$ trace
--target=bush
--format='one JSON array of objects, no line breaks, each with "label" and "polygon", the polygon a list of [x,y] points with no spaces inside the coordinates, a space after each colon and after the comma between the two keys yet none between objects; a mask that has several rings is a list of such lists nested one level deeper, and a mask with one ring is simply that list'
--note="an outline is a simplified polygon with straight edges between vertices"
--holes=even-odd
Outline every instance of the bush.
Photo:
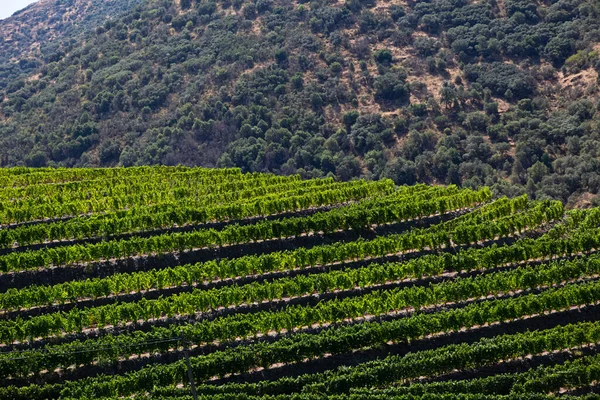
[{"label": "bush", "polygon": [[333,62],[330,66],[331,71],[335,74],[339,74],[342,70],[342,65],[338,62]]}]

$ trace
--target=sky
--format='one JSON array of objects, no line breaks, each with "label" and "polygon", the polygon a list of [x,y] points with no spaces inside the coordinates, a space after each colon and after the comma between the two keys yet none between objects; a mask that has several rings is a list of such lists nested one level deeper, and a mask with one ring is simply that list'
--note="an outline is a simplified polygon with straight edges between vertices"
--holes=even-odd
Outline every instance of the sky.
[{"label": "sky", "polygon": [[6,18],[10,16],[15,12],[24,8],[28,5],[38,0],[0,0],[0,19]]}]

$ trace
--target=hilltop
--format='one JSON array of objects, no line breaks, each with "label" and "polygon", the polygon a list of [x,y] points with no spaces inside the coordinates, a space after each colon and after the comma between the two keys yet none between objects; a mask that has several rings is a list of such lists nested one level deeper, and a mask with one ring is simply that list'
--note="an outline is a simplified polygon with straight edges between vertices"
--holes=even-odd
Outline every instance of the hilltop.
[{"label": "hilltop", "polygon": [[[19,43],[17,54],[27,55],[9,65],[26,64],[23,71],[4,77],[0,108],[0,160],[2,165],[55,166],[99,166],[163,164],[238,167],[245,171],[268,171],[280,174],[299,173],[306,178],[334,175],[343,181],[356,177],[392,179],[398,184],[421,182],[459,184],[468,187],[490,186],[496,193],[514,195],[527,193],[533,198],[555,198],[579,207],[593,203],[600,186],[598,170],[598,84],[600,29],[600,6],[593,0],[536,1],[532,0],[448,0],[429,2],[395,0],[343,1],[233,0],[204,2],[158,0],[105,2],[104,1],[44,1],[0,24],[5,49],[9,26],[27,26],[37,18],[37,35]],[[48,12],[62,22],[87,10],[66,29],[36,17]]]}]

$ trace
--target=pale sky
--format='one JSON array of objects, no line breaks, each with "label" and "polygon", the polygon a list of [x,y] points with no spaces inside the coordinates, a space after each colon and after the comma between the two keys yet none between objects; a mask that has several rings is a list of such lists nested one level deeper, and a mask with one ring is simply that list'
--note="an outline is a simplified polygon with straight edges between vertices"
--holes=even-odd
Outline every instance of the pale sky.
[{"label": "pale sky", "polygon": [[28,5],[38,0],[0,0],[0,19],[6,18],[10,16],[15,12],[24,8]]}]

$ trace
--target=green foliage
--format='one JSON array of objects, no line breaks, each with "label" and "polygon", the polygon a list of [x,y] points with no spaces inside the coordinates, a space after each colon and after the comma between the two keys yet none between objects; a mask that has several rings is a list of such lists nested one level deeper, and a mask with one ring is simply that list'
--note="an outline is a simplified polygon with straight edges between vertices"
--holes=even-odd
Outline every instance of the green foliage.
[{"label": "green foliage", "polygon": [[375,78],[374,86],[376,98],[382,101],[388,101],[401,104],[407,102],[410,94],[410,89],[405,80],[406,76],[402,71],[391,71],[385,73],[381,76]]},{"label": "green foliage", "polygon": [[[598,123],[596,71],[600,71],[596,48],[600,17],[597,8],[587,0],[548,3],[535,0],[511,0],[502,7],[492,2],[464,2],[448,0],[394,4],[380,0],[333,3],[321,0],[298,4],[279,0],[184,2],[122,0],[109,2],[85,1],[40,4],[0,25],[0,31],[12,41],[0,45],[0,158],[2,165],[112,166],[117,165],[167,164],[239,166],[246,171],[266,171],[315,177],[332,174],[344,179],[389,176],[397,180],[403,170],[409,182],[455,183],[467,186],[490,185],[499,193],[521,193],[530,179],[527,170],[540,161],[549,169],[542,181],[527,186],[532,196],[575,201],[586,192],[596,196],[600,184],[594,130]],[[402,137],[409,132],[435,131],[434,139],[416,155]],[[287,129],[292,138],[286,145],[275,141],[269,130]],[[509,179],[517,160],[523,169],[518,179]],[[61,17],[72,5],[74,18]],[[372,122],[356,125],[361,115]],[[559,83],[567,88],[558,97]],[[6,31],[17,23],[19,32]]]},{"label": "green foliage", "polygon": [[472,65],[465,67],[465,76],[471,81],[476,82],[489,89],[497,96],[505,96],[508,90],[518,99],[530,97],[534,94],[537,85],[535,80],[528,74],[512,64],[498,63],[490,63],[492,64]]},{"label": "green foliage", "polygon": [[[5,384],[0,389],[0,399],[190,398],[186,382],[192,376],[204,398],[273,400],[362,399],[551,400],[557,392],[591,391],[600,377],[598,303],[600,299],[599,208],[566,211],[560,201],[497,197],[486,187],[476,190],[440,185],[395,186],[391,180],[339,182],[332,178],[303,180],[300,176],[242,172],[239,168],[221,169],[158,166],[125,168],[0,168],[0,267],[2,275],[0,334],[0,370]],[[424,175],[428,160],[444,166],[435,175],[452,178],[457,167],[473,183],[485,168],[479,159],[490,158],[490,143],[480,134],[465,131],[445,132],[411,130],[406,134],[379,114],[349,115],[347,127],[319,140],[271,123],[267,108],[252,111],[240,104],[235,115],[244,115],[244,140],[266,152],[266,162],[280,163],[278,152],[307,142],[330,152],[316,161],[346,180],[364,167],[401,180]],[[514,179],[527,178],[526,190],[537,195],[537,186],[560,166],[542,155],[533,166],[514,168]],[[392,132],[391,138],[379,138],[387,146],[370,150],[359,158],[340,151],[356,145],[355,140],[384,130]],[[180,136],[194,103],[185,102],[176,109],[181,127],[152,129],[157,138]],[[115,140],[100,142],[101,155],[112,163],[123,143]],[[398,134],[402,135],[402,157],[386,157]],[[489,116],[481,110],[461,117],[467,126]],[[581,143],[570,137],[565,145],[581,152]],[[520,110],[536,110],[535,102],[521,101]],[[258,368],[267,368],[258,380],[248,379]],[[353,362],[341,366],[331,360],[351,357]],[[521,129],[533,129],[543,123],[530,120]],[[462,156],[455,147],[464,139],[467,153]],[[78,123],[89,123],[92,116],[83,114]],[[335,157],[343,157],[337,166],[328,163]],[[520,364],[506,373],[507,362]],[[515,123],[510,135],[520,134]]]},{"label": "green foliage", "polygon": [[383,64],[388,64],[392,63],[393,59],[393,56],[390,50],[386,49],[381,49],[383,50],[378,50],[375,54],[375,59],[378,63]]}]

